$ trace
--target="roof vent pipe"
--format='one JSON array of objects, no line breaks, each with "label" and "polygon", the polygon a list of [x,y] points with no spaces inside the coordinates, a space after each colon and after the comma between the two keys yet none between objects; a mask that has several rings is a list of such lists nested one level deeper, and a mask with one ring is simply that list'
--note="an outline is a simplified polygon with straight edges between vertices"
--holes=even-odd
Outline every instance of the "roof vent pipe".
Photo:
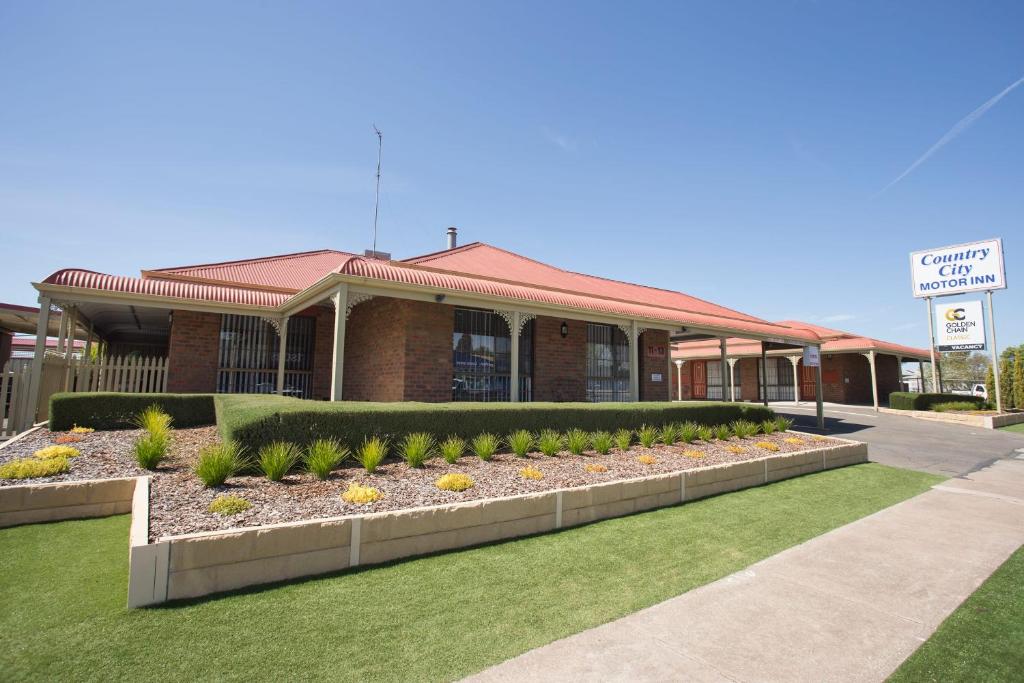
[{"label": "roof vent pipe", "polygon": [[457,228],[453,226],[447,229],[447,249],[452,249],[456,248],[457,244]]}]

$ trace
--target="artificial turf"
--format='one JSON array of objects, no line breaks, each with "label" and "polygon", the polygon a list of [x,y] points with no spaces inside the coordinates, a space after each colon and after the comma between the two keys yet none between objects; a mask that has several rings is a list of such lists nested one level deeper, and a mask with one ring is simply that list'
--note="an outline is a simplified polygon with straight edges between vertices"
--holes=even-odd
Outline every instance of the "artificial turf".
[{"label": "artificial turf", "polygon": [[929,681],[999,682],[1021,680],[1024,670],[1024,548],[1020,548],[945,620],[931,637],[889,679],[892,683]]},{"label": "artificial turf", "polygon": [[1024,433],[1024,423],[1020,423],[1012,425],[1000,428],[1003,429],[1001,430],[1019,433]]},{"label": "artificial turf", "polygon": [[524,539],[184,603],[139,610],[126,610],[128,516],[0,529],[0,670],[5,681],[36,679],[61,680],[448,680],[467,675],[530,649],[633,612],[729,574],[784,549],[917,494],[942,479],[934,475],[864,463],[687,504]]}]

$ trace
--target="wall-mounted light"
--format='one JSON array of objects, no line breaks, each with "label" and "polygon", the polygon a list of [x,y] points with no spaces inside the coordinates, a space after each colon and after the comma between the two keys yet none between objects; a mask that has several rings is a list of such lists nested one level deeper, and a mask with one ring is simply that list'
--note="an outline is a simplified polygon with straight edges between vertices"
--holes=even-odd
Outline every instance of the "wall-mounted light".
[{"label": "wall-mounted light", "polygon": [[560,327],[560,333],[562,338],[567,338],[569,330],[567,322],[563,321]]},{"label": "wall-mounted light", "polygon": [[440,303],[444,301],[446,297],[446,295],[442,294],[439,294],[435,295],[435,302]]}]

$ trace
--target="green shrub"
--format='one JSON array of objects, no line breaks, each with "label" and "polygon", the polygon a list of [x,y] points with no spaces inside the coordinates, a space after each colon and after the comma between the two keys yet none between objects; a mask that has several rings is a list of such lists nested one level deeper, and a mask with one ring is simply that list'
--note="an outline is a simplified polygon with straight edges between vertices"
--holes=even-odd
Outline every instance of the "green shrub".
[{"label": "green shrub", "polygon": [[416,433],[408,434],[400,443],[398,448],[399,452],[408,465],[414,468],[418,468],[422,467],[425,461],[431,457],[435,444],[435,439],[431,434],[424,432],[418,432]]},{"label": "green shrub", "polygon": [[956,403],[969,402],[974,407],[979,407],[985,403],[985,399],[978,396],[951,394],[904,392],[892,392],[889,396],[889,407],[893,409],[906,410],[933,410],[934,405],[946,403]]},{"label": "green shrub", "polygon": [[442,456],[448,464],[454,464],[465,453],[466,445],[465,440],[456,436],[450,436],[439,443],[439,450]]},{"label": "green shrub", "polygon": [[565,442],[570,453],[577,455],[581,455],[586,449],[589,444],[589,434],[581,429],[571,429],[566,434]]},{"label": "green shrub", "polygon": [[66,431],[76,425],[87,425],[99,430],[130,429],[137,427],[136,420],[140,413],[153,406],[170,416],[175,426],[181,428],[211,425],[217,422],[213,394],[143,394],[108,392],[75,393],[57,393],[50,397],[49,426],[50,431]]},{"label": "green shrub", "polygon": [[[521,428],[536,434],[545,429],[564,431],[575,427],[589,432],[601,430],[635,429],[644,424],[660,427],[664,424],[689,420],[710,425],[745,419],[763,420],[773,416],[772,412],[760,405],[739,403],[705,403],[694,404],[641,402],[635,403],[415,403],[325,402],[266,395],[222,395],[216,395],[217,422],[222,438],[233,438],[254,451],[271,441],[287,441],[304,445],[316,439],[330,437],[349,444],[357,444],[375,435],[397,440],[410,433],[427,432],[439,439],[448,435],[471,439],[479,433],[509,434]],[[181,426],[181,421],[175,415],[175,424]]]},{"label": "green shrub", "polygon": [[202,448],[193,471],[206,487],[213,487],[222,485],[227,479],[246,467],[248,463],[243,456],[243,451],[237,443],[232,441],[227,441],[211,445]]},{"label": "green shrub", "polygon": [[774,420],[777,431],[781,432],[785,432],[791,429],[794,423],[794,420],[784,417],[778,417]]},{"label": "green shrub", "polygon": [[223,516],[231,516],[242,512],[251,508],[251,503],[247,500],[238,496],[232,495],[223,495],[218,497],[208,505],[209,512],[219,514]]},{"label": "green shrub", "polygon": [[678,424],[670,423],[663,426],[659,432],[658,439],[664,444],[668,446],[674,445],[678,439]]},{"label": "green shrub", "polygon": [[691,421],[687,421],[680,426],[679,431],[679,440],[687,444],[692,443],[698,436],[699,428],[697,424]]},{"label": "green shrub", "polygon": [[304,459],[305,468],[318,479],[327,480],[331,472],[339,466],[350,453],[347,448],[334,439],[319,439],[314,441],[307,447]]},{"label": "green shrub", "polygon": [[613,444],[613,439],[611,434],[606,431],[597,431],[592,434],[590,438],[592,446],[598,454],[605,455],[609,453]]},{"label": "green shrub", "polygon": [[533,435],[527,430],[517,430],[508,435],[506,442],[510,450],[518,457],[526,457],[533,447],[534,441]]},{"label": "green shrub", "polygon": [[649,425],[644,425],[639,429],[637,431],[637,437],[641,445],[645,448],[651,448],[655,443],[659,433],[657,428]]},{"label": "green shrub", "polygon": [[966,411],[982,410],[986,408],[985,403],[977,403],[966,401],[959,401],[955,402],[933,404],[931,410],[935,412]]},{"label": "green shrub", "polygon": [[137,439],[133,447],[134,456],[139,466],[148,470],[154,470],[165,456],[168,447],[169,437],[166,432],[149,432]]},{"label": "green shrub", "polygon": [[471,445],[472,450],[477,457],[484,461],[490,461],[498,450],[499,444],[499,438],[492,433],[486,432],[480,434],[473,438]]},{"label": "green shrub", "polygon": [[760,429],[758,424],[747,420],[738,420],[733,422],[730,426],[733,434],[740,438],[748,438],[756,435],[759,433]]},{"label": "green shrub", "polygon": [[723,441],[730,439],[733,433],[729,425],[724,424],[718,425],[712,428],[714,438]]},{"label": "green shrub", "polygon": [[774,419],[766,420],[761,422],[760,428],[761,432],[765,434],[772,434],[776,432],[778,428],[776,423]]},{"label": "green shrub", "polygon": [[449,473],[442,476],[435,481],[435,486],[440,489],[457,492],[464,491],[474,486],[474,480],[468,475],[461,473]]},{"label": "green shrub", "polygon": [[696,432],[697,438],[701,441],[706,442],[710,442],[714,437],[713,428],[709,426],[705,425],[699,425]]},{"label": "green shrub", "polygon": [[389,446],[387,440],[380,437],[374,436],[364,441],[357,451],[356,455],[356,459],[362,466],[367,473],[374,473],[382,461],[386,458]]},{"label": "green shrub", "polygon": [[13,460],[0,466],[0,479],[23,479],[54,476],[69,471],[71,462],[65,456],[45,459],[35,458],[25,458]]},{"label": "green shrub", "polygon": [[622,451],[627,451],[631,447],[633,439],[633,432],[628,429],[618,429],[614,435],[614,440],[617,448]]},{"label": "green shrub", "polygon": [[564,444],[562,436],[559,432],[552,430],[543,430],[538,437],[538,448],[545,456],[554,457],[558,455],[564,448]]}]

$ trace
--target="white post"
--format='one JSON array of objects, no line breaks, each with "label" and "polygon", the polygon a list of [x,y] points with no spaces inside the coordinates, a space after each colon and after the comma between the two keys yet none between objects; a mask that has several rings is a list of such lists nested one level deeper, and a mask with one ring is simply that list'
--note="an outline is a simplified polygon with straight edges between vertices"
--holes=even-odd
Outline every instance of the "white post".
[{"label": "white post", "polygon": [[342,401],[345,339],[347,311],[348,284],[341,284],[332,296],[335,306],[335,320],[333,344],[333,369],[331,389],[331,401]]},{"label": "white post", "polygon": [[682,383],[681,385],[682,377],[682,369],[684,362],[681,358],[674,361],[677,368],[677,391],[678,401],[682,401]]},{"label": "white post", "polygon": [[872,389],[873,405],[875,411],[879,411],[879,405],[877,381],[876,362],[876,352],[872,350],[863,355],[868,359],[870,368]]},{"label": "white post", "polygon": [[64,355],[64,363],[65,369],[62,390],[67,391],[71,388],[70,384],[71,374],[71,367],[75,341],[76,337],[77,319],[77,306],[70,306],[67,312],[68,323],[66,333]]},{"label": "white post", "polygon": [[819,361],[815,374],[816,390],[816,407],[817,425],[819,430],[824,430],[825,426],[823,402],[822,364],[824,359],[821,357],[820,345],[817,345]]},{"label": "white post", "polygon": [[[932,303],[932,297],[926,297],[925,300],[928,311],[929,335],[930,343],[929,347],[931,368],[932,372],[932,387],[933,393],[940,393],[941,391],[938,382],[938,375],[935,350],[934,327],[934,323]],[[923,384],[923,374],[922,376],[922,386]]]},{"label": "white post", "polygon": [[64,343],[66,328],[66,324],[69,318],[69,313],[66,306],[61,309],[61,314],[58,328],[58,332],[55,349],[57,353],[63,353],[64,349]]},{"label": "white post", "polygon": [[998,355],[997,351],[992,290],[986,291],[989,310],[989,320],[991,359],[993,368],[994,388],[996,396],[995,400],[997,412],[1002,413]]},{"label": "white post", "polygon": [[276,384],[276,391],[278,395],[283,395],[285,379],[285,371],[287,352],[287,334],[289,317],[286,316],[281,319],[279,326],[279,347],[278,362]]},{"label": "white post", "polygon": [[799,405],[799,378],[798,365],[801,359],[801,356],[788,356],[793,368],[794,405]]},{"label": "white post", "polygon": [[920,393],[924,393],[924,380],[923,361],[919,359],[918,361],[919,369],[919,381],[917,387],[917,391]]},{"label": "white post", "polygon": [[42,370],[45,352],[51,301],[49,297],[40,296],[38,300],[40,307],[37,326],[34,355],[32,362],[27,410],[32,417],[32,422],[35,422],[38,415],[37,405],[39,396]]},{"label": "white post", "polygon": [[630,333],[630,381],[631,401],[636,402],[640,401],[639,384],[639,335],[637,322],[635,320],[631,322]]},{"label": "white post", "polygon": [[735,394],[734,371],[735,364],[737,361],[736,357],[727,359],[729,367],[730,398],[731,402],[735,402]]},{"label": "white post", "polygon": [[520,373],[519,360],[520,346],[519,331],[521,324],[521,313],[518,311],[513,311],[511,317],[510,335],[511,341],[510,376],[510,402],[519,402],[520,398],[519,386],[520,382]]},{"label": "white post", "polygon": [[719,339],[720,343],[720,355],[721,373],[720,371],[722,394],[720,400],[726,401],[725,384],[728,370],[726,339],[723,337]]},{"label": "white post", "polygon": [[93,341],[94,333],[94,328],[93,324],[90,320],[86,342],[84,349],[83,355],[84,359],[88,362],[91,357],[91,350]]}]

